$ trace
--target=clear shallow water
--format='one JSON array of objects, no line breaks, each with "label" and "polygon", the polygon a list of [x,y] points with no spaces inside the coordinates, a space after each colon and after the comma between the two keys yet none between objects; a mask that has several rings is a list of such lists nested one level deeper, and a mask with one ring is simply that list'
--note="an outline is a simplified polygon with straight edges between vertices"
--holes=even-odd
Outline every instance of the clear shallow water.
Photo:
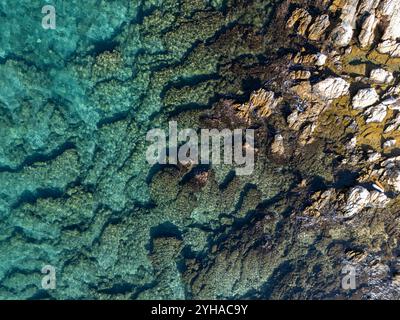
[{"label": "clear shallow water", "polygon": [[[56,30],[44,30],[41,26],[43,1],[0,1],[0,297],[4,299],[53,298],[148,299],[214,297],[242,297],[259,286],[250,279],[235,287],[236,269],[228,272],[221,286],[206,285],[202,290],[200,284],[218,278],[218,271],[193,280],[192,263],[207,266],[214,245],[225,239],[230,230],[248,221],[258,204],[269,201],[288,188],[294,178],[290,173],[277,173],[272,164],[266,170],[261,162],[253,176],[242,179],[231,177],[231,168],[214,167],[207,185],[201,188],[192,183],[179,183],[184,173],[179,167],[152,171],[145,158],[145,132],[156,127],[164,127],[171,118],[177,119],[182,126],[199,127],[200,110],[208,109],[222,97],[239,98],[248,84],[256,81],[248,76],[251,68],[256,69],[266,52],[265,25],[269,22],[270,1],[255,1],[250,4],[226,1],[59,1],[52,2],[56,9]],[[54,290],[42,289],[42,268],[46,265],[55,266],[57,284]],[[261,276],[260,285],[270,274],[268,268]]]}]

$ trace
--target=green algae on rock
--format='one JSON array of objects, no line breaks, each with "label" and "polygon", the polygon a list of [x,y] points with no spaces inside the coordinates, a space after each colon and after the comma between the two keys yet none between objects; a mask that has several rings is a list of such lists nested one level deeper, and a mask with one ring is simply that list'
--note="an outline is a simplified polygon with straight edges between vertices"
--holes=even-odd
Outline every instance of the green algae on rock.
[{"label": "green algae on rock", "polygon": [[[253,62],[239,62],[242,56],[255,57],[265,51],[265,44],[260,35],[270,18],[272,1],[255,1],[250,4],[238,1],[191,1],[88,1],[57,1],[53,3],[57,13],[57,29],[45,31],[41,26],[42,1],[22,1],[17,4],[1,3],[0,70],[2,83],[0,93],[1,122],[0,178],[3,186],[0,199],[1,235],[0,297],[5,298],[175,298],[185,298],[184,283],[175,264],[183,258],[179,245],[175,254],[167,259],[157,244],[173,245],[177,236],[182,240],[191,238],[184,250],[206,254],[213,228],[221,228],[221,213],[217,203],[208,203],[207,196],[211,199],[219,189],[214,182],[195,200],[188,185],[179,185],[179,174],[173,173],[172,188],[161,196],[153,191],[158,176],[151,177],[150,167],[145,160],[145,135],[150,128],[164,125],[172,113],[177,114],[191,105],[207,109],[220,95],[236,95],[247,76],[245,71]],[[41,267],[48,264],[55,266],[57,271],[57,291],[41,290]],[[227,66],[234,63],[242,74],[233,83],[227,75]],[[171,272],[176,274],[176,288],[169,290],[165,281]],[[163,231],[165,223],[173,225],[177,232],[165,235]],[[231,188],[232,197],[240,202],[242,190]],[[181,194],[176,201],[168,202],[162,198],[176,199],[172,192],[176,189]],[[204,222],[204,227],[198,224],[196,216]],[[197,202],[198,214],[192,213]]]}]

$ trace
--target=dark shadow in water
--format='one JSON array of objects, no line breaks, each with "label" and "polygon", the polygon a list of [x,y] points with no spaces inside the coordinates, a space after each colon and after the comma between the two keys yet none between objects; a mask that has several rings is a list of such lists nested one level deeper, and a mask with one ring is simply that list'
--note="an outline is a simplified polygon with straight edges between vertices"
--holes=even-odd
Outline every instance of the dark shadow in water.
[{"label": "dark shadow in water", "polygon": [[348,170],[343,170],[336,173],[335,177],[335,181],[333,185],[334,188],[338,189],[342,189],[346,188],[351,187],[357,184],[357,180],[359,177],[359,173],[357,172],[352,171]]},{"label": "dark shadow in water", "polygon": [[150,231],[150,236],[151,240],[147,246],[146,244],[146,249],[150,251],[148,252],[153,252],[154,247],[153,246],[153,240],[159,238],[175,238],[179,240],[182,240],[182,233],[176,225],[170,222],[166,222],[151,228]]},{"label": "dark shadow in water", "polygon": [[111,52],[120,44],[116,41],[104,40],[106,41],[101,41],[97,42],[93,45],[94,47],[89,53],[89,55],[96,56],[97,56],[105,52]]},{"label": "dark shadow in water", "polygon": [[221,191],[226,189],[228,186],[233,180],[236,176],[236,174],[235,170],[231,170],[226,176],[222,182],[219,186],[219,188]]}]

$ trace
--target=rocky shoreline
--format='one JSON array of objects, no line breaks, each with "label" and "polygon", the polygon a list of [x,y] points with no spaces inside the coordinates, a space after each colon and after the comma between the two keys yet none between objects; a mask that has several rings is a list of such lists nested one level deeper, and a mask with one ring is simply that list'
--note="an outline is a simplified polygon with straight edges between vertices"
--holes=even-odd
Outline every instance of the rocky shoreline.
[{"label": "rocky shoreline", "polygon": [[[0,71],[3,75],[1,121],[3,127],[0,173],[3,188],[0,197],[1,235],[0,298],[48,299],[400,299],[400,41],[400,2],[393,0],[367,0],[203,1],[169,0],[154,2],[117,0],[118,9],[104,2],[97,12],[98,1],[75,5],[64,3],[71,31],[66,27],[48,39],[39,33],[25,39],[30,52],[18,51],[19,41],[11,38],[0,61]],[[146,162],[145,133],[154,128],[166,128],[168,121],[177,121],[179,128],[254,129],[256,135],[254,175],[238,177],[229,165],[186,165],[149,166]],[[47,291],[40,289],[42,265],[53,265],[57,271],[57,290]],[[36,16],[28,5],[4,15],[7,19],[26,16],[32,26]],[[354,267],[357,287],[349,290],[342,287],[343,271]],[[29,24],[20,29],[24,34],[31,30]],[[97,13],[81,18],[82,12]],[[120,13],[118,19],[109,18],[116,12]],[[82,10],[91,5],[97,10]]]},{"label": "rocky shoreline", "polygon": [[[332,265],[328,266],[325,262],[315,263],[313,267],[319,269],[314,276],[326,279],[341,275],[339,266],[350,265],[355,267],[360,277],[357,289],[346,293],[340,292],[338,281],[336,290],[327,289],[310,275],[302,274],[286,280],[300,290],[292,295],[303,298],[316,297],[325,290],[329,298],[347,297],[373,299],[399,299],[400,260],[398,256],[400,173],[399,141],[400,113],[400,85],[399,81],[400,49],[400,2],[392,0],[346,0],[322,1],[285,1],[277,12],[287,12],[285,28],[276,39],[281,53],[274,63],[280,64],[283,77],[273,80],[251,95],[249,102],[240,105],[232,104],[239,117],[250,125],[265,119],[276,134],[270,137],[270,153],[273,158],[294,163],[301,162],[301,156],[308,145],[313,146],[322,140],[330,148],[324,150],[336,159],[334,171],[354,173],[348,182],[345,175],[332,183],[326,183],[315,188],[306,179],[301,182],[298,192],[310,197],[302,205],[295,207],[289,217],[300,230],[293,235],[299,240],[308,236],[309,245],[319,249],[323,260],[331,260]],[[293,297],[282,288],[280,294],[274,291],[270,297]],[[332,250],[338,250],[334,258],[329,255]],[[309,271],[313,262],[307,262]],[[282,43],[279,39],[291,39]],[[283,21],[275,21],[279,26]]]}]

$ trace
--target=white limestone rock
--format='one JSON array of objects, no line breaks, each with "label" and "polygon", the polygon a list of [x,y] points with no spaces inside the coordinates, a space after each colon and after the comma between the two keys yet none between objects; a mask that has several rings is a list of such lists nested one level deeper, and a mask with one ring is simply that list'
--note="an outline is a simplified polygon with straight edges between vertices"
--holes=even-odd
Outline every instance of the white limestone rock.
[{"label": "white limestone rock", "polygon": [[389,84],[393,82],[394,80],[393,72],[392,74],[391,72],[384,70],[386,69],[378,68],[380,69],[375,69],[371,71],[370,78],[374,83],[381,84]]},{"label": "white limestone rock", "polygon": [[315,95],[324,100],[331,100],[336,99],[349,94],[349,90],[350,84],[342,78],[338,77],[331,77],[321,81],[313,86],[312,90]]},{"label": "white limestone rock", "polygon": [[347,47],[350,43],[353,37],[356,25],[357,19],[357,9],[359,5],[360,0],[347,0],[341,11],[341,15],[340,17],[341,23],[331,32],[331,37],[333,44],[339,47]]},{"label": "white limestone rock", "polygon": [[357,14],[357,10],[360,4],[360,0],[346,0],[346,1],[341,11],[341,15],[340,18],[343,23],[346,23],[354,27],[355,27]]},{"label": "white limestone rock", "polygon": [[353,108],[356,109],[363,109],[370,106],[374,104],[379,100],[379,96],[374,88],[370,88],[366,89],[363,89],[359,90],[357,94],[354,96],[353,101]]},{"label": "white limestone rock", "polygon": [[383,96],[384,100],[391,104],[400,102],[400,85],[396,85],[389,88],[389,89]]},{"label": "white limestone rock", "polygon": [[370,47],[373,43],[375,36],[375,30],[377,25],[379,21],[376,17],[375,14],[371,13],[365,20],[362,25],[360,33],[358,38],[361,46],[361,48],[365,48]]},{"label": "white limestone rock", "polygon": [[386,40],[384,41],[378,45],[377,51],[383,54],[389,54],[390,56],[395,58],[400,57],[400,43],[398,43],[394,40]]},{"label": "white limestone rock", "polygon": [[348,151],[352,151],[356,148],[357,144],[357,137],[355,136],[350,139],[350,140],[345,146]]},{"label": "white limestone rock", "polygon": [[400,1],[396,0],[382,0],[377,10],[377,14],[385,27],[381,41],[377,49],[379,53],[388,54],[393,57],[400,57],[400,43],[397,42],[400,36]]},{"label": "white limestone rock", "polygon": [[357,15],[360,16],[371,13],[371,12],[375,12],[375,10],[378,6],[380,4],[381,0],[363,0],[359,5],[357,11]]},{"label": "white limestone rock", "polygon": [[371,191],[370,194],[369,205],[375,208],[379,208],[382,209],[386,207],[386,206],[390,201],[390,200],[386,195],[386,194],[381,191],[373,190],[375,191]]},{"label": "white limestone rock", "polygon": [[352,39],[354,32],[353,28],[350,24],[343,23],[339,25],[331,32],[331,37],[333,44],[337,46],[338,47],[345,47],[349,45]]},{"label": "white limestone rock", "polygon": [[365,188],[361,186],[357,186],[350,190],[348,198],[345,209],[345,213],[344,217],[346,218],[350,218],[362,211],[369,203],[370,199],[370,192]]},{"label": "white limestone rock", "polygon": [[390,201],[384,192],[375,190],[370,192],[365,188],[361,186],[357,186],[350,190],[346,204],[344,218],[350,218],[359,213],[366,207],[381,208],[385,208]]},{"label": "white limestone rock", "polygon": [[373,152],[368,155],[368,159],[367,161],[371,163],[379,161],[382,157],[383,156],[379,153],[377,152]]},{"label": "white limestone rock", "polygon": [[387,106],[383,104],[379,104],[379,105],[371,107],[365,112],[366,117],[367,115],[366,122],[367,123],[380,123],[386,118],[387,112]]},{"label": "white limestone rock", "polygon": [[400,36],[400,2],[397,0],[383,0],[381,4],[381,8],[382,15],[385,15],[388,22],[388,24],[383,35],[382,40],[397,40]]},{"label": "white limestone rock", "polygon": [[397,0],[381,0],[380,6],[379,9],[380,14],[386,16],[392,16],[395,10]]},{"label": "white limestone rock", "polygon": [[328,57],[324,54],[320,53],[316,55],[316,63],[314,63],[318,66],[324,66],[326,63]]},{"label": "white limestone rock", "polygon": [[392,140],[388,140],[383,143],[383,148],[388,149],[389,149],[395,146],[396,144],[396,140],[394,139],[390,139]]},{"label": "white limestone rock", "polygon": [[400,111],[400,98],[390,97],[392,98],[384,99],[386,100],[382,101],[382,104],[387,105],[389,109],[394,110]]}]

